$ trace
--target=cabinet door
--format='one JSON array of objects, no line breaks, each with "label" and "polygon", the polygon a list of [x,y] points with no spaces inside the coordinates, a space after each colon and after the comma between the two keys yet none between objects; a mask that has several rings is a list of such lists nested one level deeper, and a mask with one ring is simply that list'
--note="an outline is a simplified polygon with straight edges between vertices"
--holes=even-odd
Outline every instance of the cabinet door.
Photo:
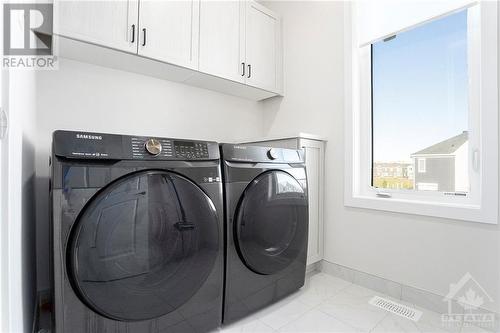
[{"label": "cabinet door", "polygon": [[304,139],[300,139],[300,147],[305,149],[308,184],[309,214],[309,223],[308,254],[307,263],[308,265],[316,262],[322,260],[323,256],[323,197],[324,175],[324,142]]},{"label": "cabinet door", "polygon": [[244,57],[245,53],[244,46],[245,1],[220,1],[202,0],[200,7],[200,39],[199,62],[199,70],[206,73],[239,82],[244,82]]},{"label": "cabinet door", "polygon": [[140,0],[139,21],[140,28],[139,35],[139,54],[147,57],[176,65],[193,69],[198,69],[199,22],[199,10],[200,0],[176,1],[168,1]]},{"label": "cabinet door", "polygon": [[281,65],[281,20],[276,14],[261,5],[251,1],[247,3],[246,14],[246,61],[247,67],[246,80],[246,84],[270,91],[279,92],[280,88],[279,82],[280,78],[279,69]]},{"label": "cabinet door", "polygon": [[124,51],[137,53],[137,39],[133,32],[136,32],[138,27],[138,1],[71,1],[62,0],[54,2],[54,30],[56,34],[67,37],[104,46]]}]

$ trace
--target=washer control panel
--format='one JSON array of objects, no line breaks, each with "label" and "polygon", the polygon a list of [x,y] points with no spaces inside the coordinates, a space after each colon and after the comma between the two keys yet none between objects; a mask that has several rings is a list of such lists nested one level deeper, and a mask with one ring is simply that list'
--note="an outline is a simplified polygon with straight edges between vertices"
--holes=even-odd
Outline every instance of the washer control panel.
[{"label": "washer control panel", "polygon": [[134,158],[140,158],[163,157],[173,157],[172,140],[168,139],[160,138],[134,137],[130,138],[133,159]]},{"label": "washer control panel", "polygon": [[219,146],[216,142],[191,140],[182,140],[167,138],[149,137],[96,133],[65,131],[56,131],[53,135],[53,144],[54,154],[61,157],[83,159],[105,159],[124,160],[128,159],[139,160],[211,160],[220,158]]},{"label": "washer control panel", "polygon": [[184,141],[174,140],[174,148],[176,157],[181,157],[189,159],[194,158],[209,158],[208,146],[206,142]]}]

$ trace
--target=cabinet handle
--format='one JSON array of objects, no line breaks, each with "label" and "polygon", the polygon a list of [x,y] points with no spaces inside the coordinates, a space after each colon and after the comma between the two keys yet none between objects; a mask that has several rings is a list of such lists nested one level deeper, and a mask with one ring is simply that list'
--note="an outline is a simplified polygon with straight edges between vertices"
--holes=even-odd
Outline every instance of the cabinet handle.
[{"label": "cabinet handle", "polygon": [[144,28],[142,29],[143,33],[143,41],[142,46],[145,46],[146,44],[146,28]]},{"label": "cabinet handle", "polygon": [[245,76],[245,63],[243,62],[241,63],[242,67],[242,72],[241,76]]},{"label": "cabinet handle", "polygon": [[133,44],[135,41],[135,24],[132,24],[131,29],[132,27],[132,34],[131,43]]},{"label": "cabinet handle", "polygon": [[249,63],[248,68],[248,76],[246,77],[250,78],[251,76],[251,66]]}]

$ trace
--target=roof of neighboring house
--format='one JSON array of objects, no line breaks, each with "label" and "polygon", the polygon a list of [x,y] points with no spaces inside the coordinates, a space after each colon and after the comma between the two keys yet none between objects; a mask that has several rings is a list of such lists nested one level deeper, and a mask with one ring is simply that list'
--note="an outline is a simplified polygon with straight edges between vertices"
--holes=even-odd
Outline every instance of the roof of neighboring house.
[{"label": "roof of neighboring house", "polygon": [[417,155],[447,155],[452,154],[458,149],[465,143],[467,142],[468,138],[468,133],[469,132],[465,131],[458,135],[438,143],[412,154],[412,156]]}]

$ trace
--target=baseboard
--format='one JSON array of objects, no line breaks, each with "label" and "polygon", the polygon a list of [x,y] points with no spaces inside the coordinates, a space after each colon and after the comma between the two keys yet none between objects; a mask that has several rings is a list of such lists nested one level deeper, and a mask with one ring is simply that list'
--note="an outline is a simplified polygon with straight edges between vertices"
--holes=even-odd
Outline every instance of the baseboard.
[{"label": "baseboard", "polygon": [[[441,314],[446,314],[451,313],[463,315],[464,310],[457,300],[453,299],[448,302],[445,299],[445,295],[440,295],[424,290],[406,285],[377,276],[324,260],[321,260],[319,270],[327,274],[335,276],[348,281],[390,296],[396,299],[413,304],[420,307],[428,309]],[[493,326],[489,324],[480,327],[493,332],[500,332],[500,314],[487,309],[480,308],[476,311],[494,318]]]},{"label": "baseboard", "polygon": [[313,263],[306,266],[306,275],[308,275],[318,271],[321,271],[321,261],[320,261]]}]

